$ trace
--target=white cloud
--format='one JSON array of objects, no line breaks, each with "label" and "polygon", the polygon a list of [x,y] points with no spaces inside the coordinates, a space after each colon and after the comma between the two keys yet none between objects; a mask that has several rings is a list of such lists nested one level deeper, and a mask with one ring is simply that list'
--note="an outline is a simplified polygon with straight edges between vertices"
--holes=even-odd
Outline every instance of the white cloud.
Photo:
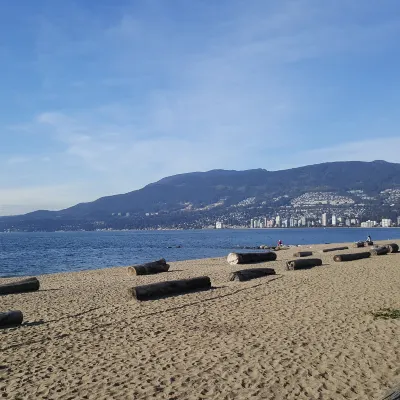
[{"label": "white cloud", "polygon": [[[393,145],[387,150],[363,138],[363,134],[373,138],[374,131],[364,132],[370,121],[355,121],[356,130],[348,130],[337,140],[346,140],[340,145],[318,145],[327,141],[312,132],[314,119],[325,118],[323,124],[330,127],[335,117],[328,109],[337,92],[313,82],[312,76],[314,65],[305,63],[315,60],[336,63],[339,56],[355,56],[378,53],[392,42],[399,30],[397,21],[374,19],[374,7],[370,4],[342,1],[331,3],[309,0],[266,2],[256,0],[252,2],[232,1],[226,10],[220,4],[196,4],[199,21],[178,22],[163,8],[168,7],[165,2],[142,3],[138,10],[125,9],[118,20],[103,20],[95,15],[88,17],[83,10],[71,6],[74,12],[63,21],[42,21],[37,47],[37,66],[43,80],[43,91],[53,93],[57,98],[52,109],[48,101],[39,109],[30,123],[15,123],[13,133],[28,132],[33,136],[44,137],[55,146],[54,152],[41,152],[36,160],[19,154],[7,161],[17,172],[33,178],[35,168],[38,182],[47,170],[49,188],[55,196],[41,197],[51,209],[74,200],[76,194],[92,199],[99,195],[130,191],[170,174],[217,168],[240,169],[264,167],[268,169],[345,159],[384,159],[399,161]],[[90,182],[83,193],[76,192],[60,203],[56,188],[60,182]],[[69,63],[73,64],[77,71],[90,71],[86,78],[70,72]],[[39,204],[40,192],[34,192],[32,203]],[[30,165],[32,171],[22,170],[22,164]],[[89,20],[87,27],[80,24],[86,16]],[[18,192],[14,192],[14,203],[19,202]],[[48,165],[39,167],[38,158]],[[307,74],[301,74],[296,68],[307,70]]]},{"label": "white cloud", "polygon": [[30,159],[32,158],[25,156],[13,156],[9,158],[8,158],[6,162],[10,165],[21,164],[27,163],[32,160]]}]

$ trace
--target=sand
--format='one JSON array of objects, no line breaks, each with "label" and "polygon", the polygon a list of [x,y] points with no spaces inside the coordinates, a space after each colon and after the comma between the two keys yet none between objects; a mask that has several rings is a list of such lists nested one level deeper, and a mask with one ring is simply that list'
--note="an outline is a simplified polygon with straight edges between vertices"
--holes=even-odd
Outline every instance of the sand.
[{"label": "sand", "polygon": [[[333,253],[317,254],[324,262],[323,266],[301,271],[285,271],[284,260],[291,259],[294,252],[309,249],[309,245],[278,252],[278,260],[258,265],[276,268],[277,275],[245,282],[228,282],[230,271],[253,266],[231,266],[222,258],[206,259],[171,263],[171,271],[160,275],[136,277],[127,276],[126,268],[113,268],[84,272],[40,276],[41,288],[40,292],[0,296],[0,311],[19,309],[24,312],[25,324],[18,328],[0,330],[0,398],[13,399],[303,399],[379,399],[383,391],[400,381],[400,320],[375,320],[370,312],[387,307],[400,308],[400,253],[345,263],[333,263]],[[138,302],[127,296],[127,288],[139,284],[197,276],[210,275],[215,289],[147,302]],[[313,252],[329,246],[310,246]],[[0,279],[1,284],[12,279]],[[364,249],[350,249],[357,252]]]}]

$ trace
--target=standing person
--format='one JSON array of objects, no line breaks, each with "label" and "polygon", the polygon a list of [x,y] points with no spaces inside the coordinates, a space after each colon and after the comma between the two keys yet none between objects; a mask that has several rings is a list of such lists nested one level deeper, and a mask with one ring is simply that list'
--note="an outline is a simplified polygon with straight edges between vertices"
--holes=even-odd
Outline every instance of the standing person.
[{"label": "standing person", "polygon": [[282,240],[280,238],[278,242],[278,247],[282,246],[283,244]]},{"label": "standing person", "polygon": [[366,242],[371,242],[372,240],[370,235],[368,235]]}]

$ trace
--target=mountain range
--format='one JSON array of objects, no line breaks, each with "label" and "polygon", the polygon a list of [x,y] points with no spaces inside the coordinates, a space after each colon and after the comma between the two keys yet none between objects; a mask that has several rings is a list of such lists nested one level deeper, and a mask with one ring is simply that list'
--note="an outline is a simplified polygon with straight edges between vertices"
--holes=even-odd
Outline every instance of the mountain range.
[{"label": "mountain range", "polygon": [[82,203],[60,211],[37,211],[24,215],[0,218],[0,230],[77,230],[110,229],[199,228],[214,225],[217,219],[231,226],[246,226],[252,217],[267,217],[277,215],[294,215],[319,213],[323,211],[360,217],[380,218],[384,214],[393,218],[400,213],[400,164],[380,161],[369,162],[331,162],[278,171],[269,171],[262,169],[255,169],[242,171],[228,170],[217,170],[180,174],[164,178],[141,189],[124,194],[104,197],[89,203]]}]

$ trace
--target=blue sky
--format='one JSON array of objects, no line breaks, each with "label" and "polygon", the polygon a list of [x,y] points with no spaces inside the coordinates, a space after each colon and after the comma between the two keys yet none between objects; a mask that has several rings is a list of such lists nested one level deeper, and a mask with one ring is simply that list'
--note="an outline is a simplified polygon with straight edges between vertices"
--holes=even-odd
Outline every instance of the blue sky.
[{"label": "blue sky", "polygon": [[17,0],[3,3],[0,18],[0,139],[0,216],[40,209],[58,209],[107,195],[131,191],[168,175],[219,168],[238,169],[262,168],[275,170],[328,161],[381,159],[400,163],[400,41],[400,2],[396,0],[268,0],[84,0]]}]

